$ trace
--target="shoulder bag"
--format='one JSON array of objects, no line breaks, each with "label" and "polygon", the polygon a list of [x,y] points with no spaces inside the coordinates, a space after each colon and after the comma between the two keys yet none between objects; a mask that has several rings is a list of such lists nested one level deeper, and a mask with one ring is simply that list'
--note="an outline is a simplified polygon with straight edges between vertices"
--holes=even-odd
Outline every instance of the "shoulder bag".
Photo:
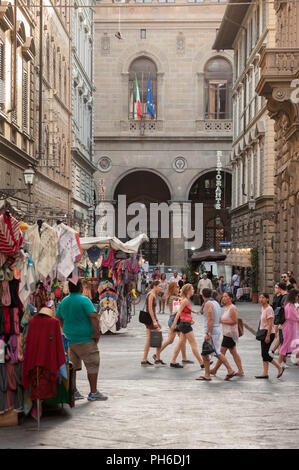
[{"label": "shoulder bag", "polygon": [[256,339],[259,341],[264,341],[267,335],[268,331],[267,329],[260,329],[260,322],[258,328],[258,329],[256,333]]},{"label": "shoulder bag", "polygon": [[143,309],[143,310],[140,310],[139,317],[139,322],[144,324],[148,326],[150,326],[152,323],[152,319],[150,314],[146,309],[145,311],[144,309],[147,304],[147,296],[145,302]]}]

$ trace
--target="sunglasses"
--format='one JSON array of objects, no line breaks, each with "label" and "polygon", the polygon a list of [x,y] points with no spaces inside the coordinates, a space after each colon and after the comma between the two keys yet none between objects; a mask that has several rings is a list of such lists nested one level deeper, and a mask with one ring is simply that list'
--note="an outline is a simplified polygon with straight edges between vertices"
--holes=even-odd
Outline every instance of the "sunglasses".
[{"label": "sunglasses", "polygon": [[287,279],[287,276],[281,276],[282,279]]}]

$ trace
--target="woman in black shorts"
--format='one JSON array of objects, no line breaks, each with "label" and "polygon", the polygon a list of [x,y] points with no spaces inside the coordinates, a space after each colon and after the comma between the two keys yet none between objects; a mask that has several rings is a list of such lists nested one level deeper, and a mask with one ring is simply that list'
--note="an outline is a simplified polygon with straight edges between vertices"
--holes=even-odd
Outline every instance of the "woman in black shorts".
[{"label": "woman in black shorts", "polygon": [[[238,372],[234,375],[239,376],[244,376],[241,359],[237,351],[236,346],[237,341],[239,336],[238,331],[238,315],[236,307],[232,303],[233,295],[230,293],[224,293],[222,299],[222,303],[225,305],[224,312],[221,318],[220,323],[222,324],[223,334],[223,339],[221,347],[221,352],[224,356],[228,348],[238,368]],[[213,369],[209,370],[212,375],[216,375],[217,371],[223,362],[218,360]]]},{"label": "woman in black shorts", "polygon": [[180,341],[175,349],[173,357],[170,366],[176,368],[182,368],[183,366],[176,362],[177,357],[182,348],[186,343],[187,339],[194,355],[196,357],[202,368],[204,367],[202,358],[199,353],[194,335],[192,326],[191,326],[194,322],[191,315],[192,312],[198,314],[200,313],[191,309],[190,301],[190,297],[194,294],[194,290],[192,284],[187,284],[182,287],[181,291],[181,295],[182,299],[179,311],[177,313],[173,323],[169,331],[175,331],[179,317],[180,319],[179,329],[180,333]]}]

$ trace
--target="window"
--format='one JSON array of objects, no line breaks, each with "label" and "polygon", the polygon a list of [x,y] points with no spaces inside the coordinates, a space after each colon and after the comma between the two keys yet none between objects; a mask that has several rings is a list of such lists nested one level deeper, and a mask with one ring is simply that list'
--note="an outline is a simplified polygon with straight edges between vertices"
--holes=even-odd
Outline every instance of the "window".
[{"label": "window", "polygon": [[142,39],[146,39],[146,29],[141,29],[140,32],[140,38]]},{"label": "window", "polygon": [[225,59],[218,57],[219,58],[212,59],[206,64],[205,69],[205,119],[231,119],[231,106],[232,76],[232,68],[230,63]]},{"label": "window", "polygon": [[221,251],[221,249],[220,242],[224,240],[224,227],[222,222],[216,221],[216,219],[211,219],[213,220],[208,221],[206,225],[205,232],[205,248],[213,248],[217,251]]},{"label": "window", "polygon": [[155,113],[155,119],[157,119],[157,71],[156,66],[153,61],[145,57],[141,57],[133,61],[130,67],[129,74],[129,119],[138,119],[137,112],[136,89],[136,77],[137,79],[141,105],[142,115],[144,119],[149,119],[152,117],[147,112],[147,95],[149,74],[150,74],[152,91],[153,102]]},{"label": "window", "polygon": [[4,109],[5,101],[5,92],[4,88],[5,84],[5,80],[4,61],[4,45],[2,41],[0,41],[0,109],[2,110]]},{"label": "window", "polygon": [[23,72],[23,79],[22,108],[22,117],[23,129],[27,131],[28,129],[28,71],[24,69]]},{"label": "window", "polygon": [[56,88],[56,49],[54,44],[53,49],[53,87]]}]

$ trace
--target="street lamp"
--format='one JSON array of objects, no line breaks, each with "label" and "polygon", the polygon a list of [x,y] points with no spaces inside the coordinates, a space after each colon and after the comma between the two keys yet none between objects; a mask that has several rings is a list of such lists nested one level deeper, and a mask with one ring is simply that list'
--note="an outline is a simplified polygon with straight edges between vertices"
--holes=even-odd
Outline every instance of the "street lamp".
[{"label": "street lamp", "polygon": [[248,208],[250,212],[251,210],[251,212],[255,210],[256,206],[256,202],[254,198],[251,197],[248,202]]},{"label": "street lamp", "polygon": [[31,220],[32,197],[32,189],[34,182],[35,176],[35,172],[31,164],[29,164],[27,168],[27,169],[24,170],[24,180],[25,184],[28,188],[29,198],[29,211],[28,209],[29,220]]}]

